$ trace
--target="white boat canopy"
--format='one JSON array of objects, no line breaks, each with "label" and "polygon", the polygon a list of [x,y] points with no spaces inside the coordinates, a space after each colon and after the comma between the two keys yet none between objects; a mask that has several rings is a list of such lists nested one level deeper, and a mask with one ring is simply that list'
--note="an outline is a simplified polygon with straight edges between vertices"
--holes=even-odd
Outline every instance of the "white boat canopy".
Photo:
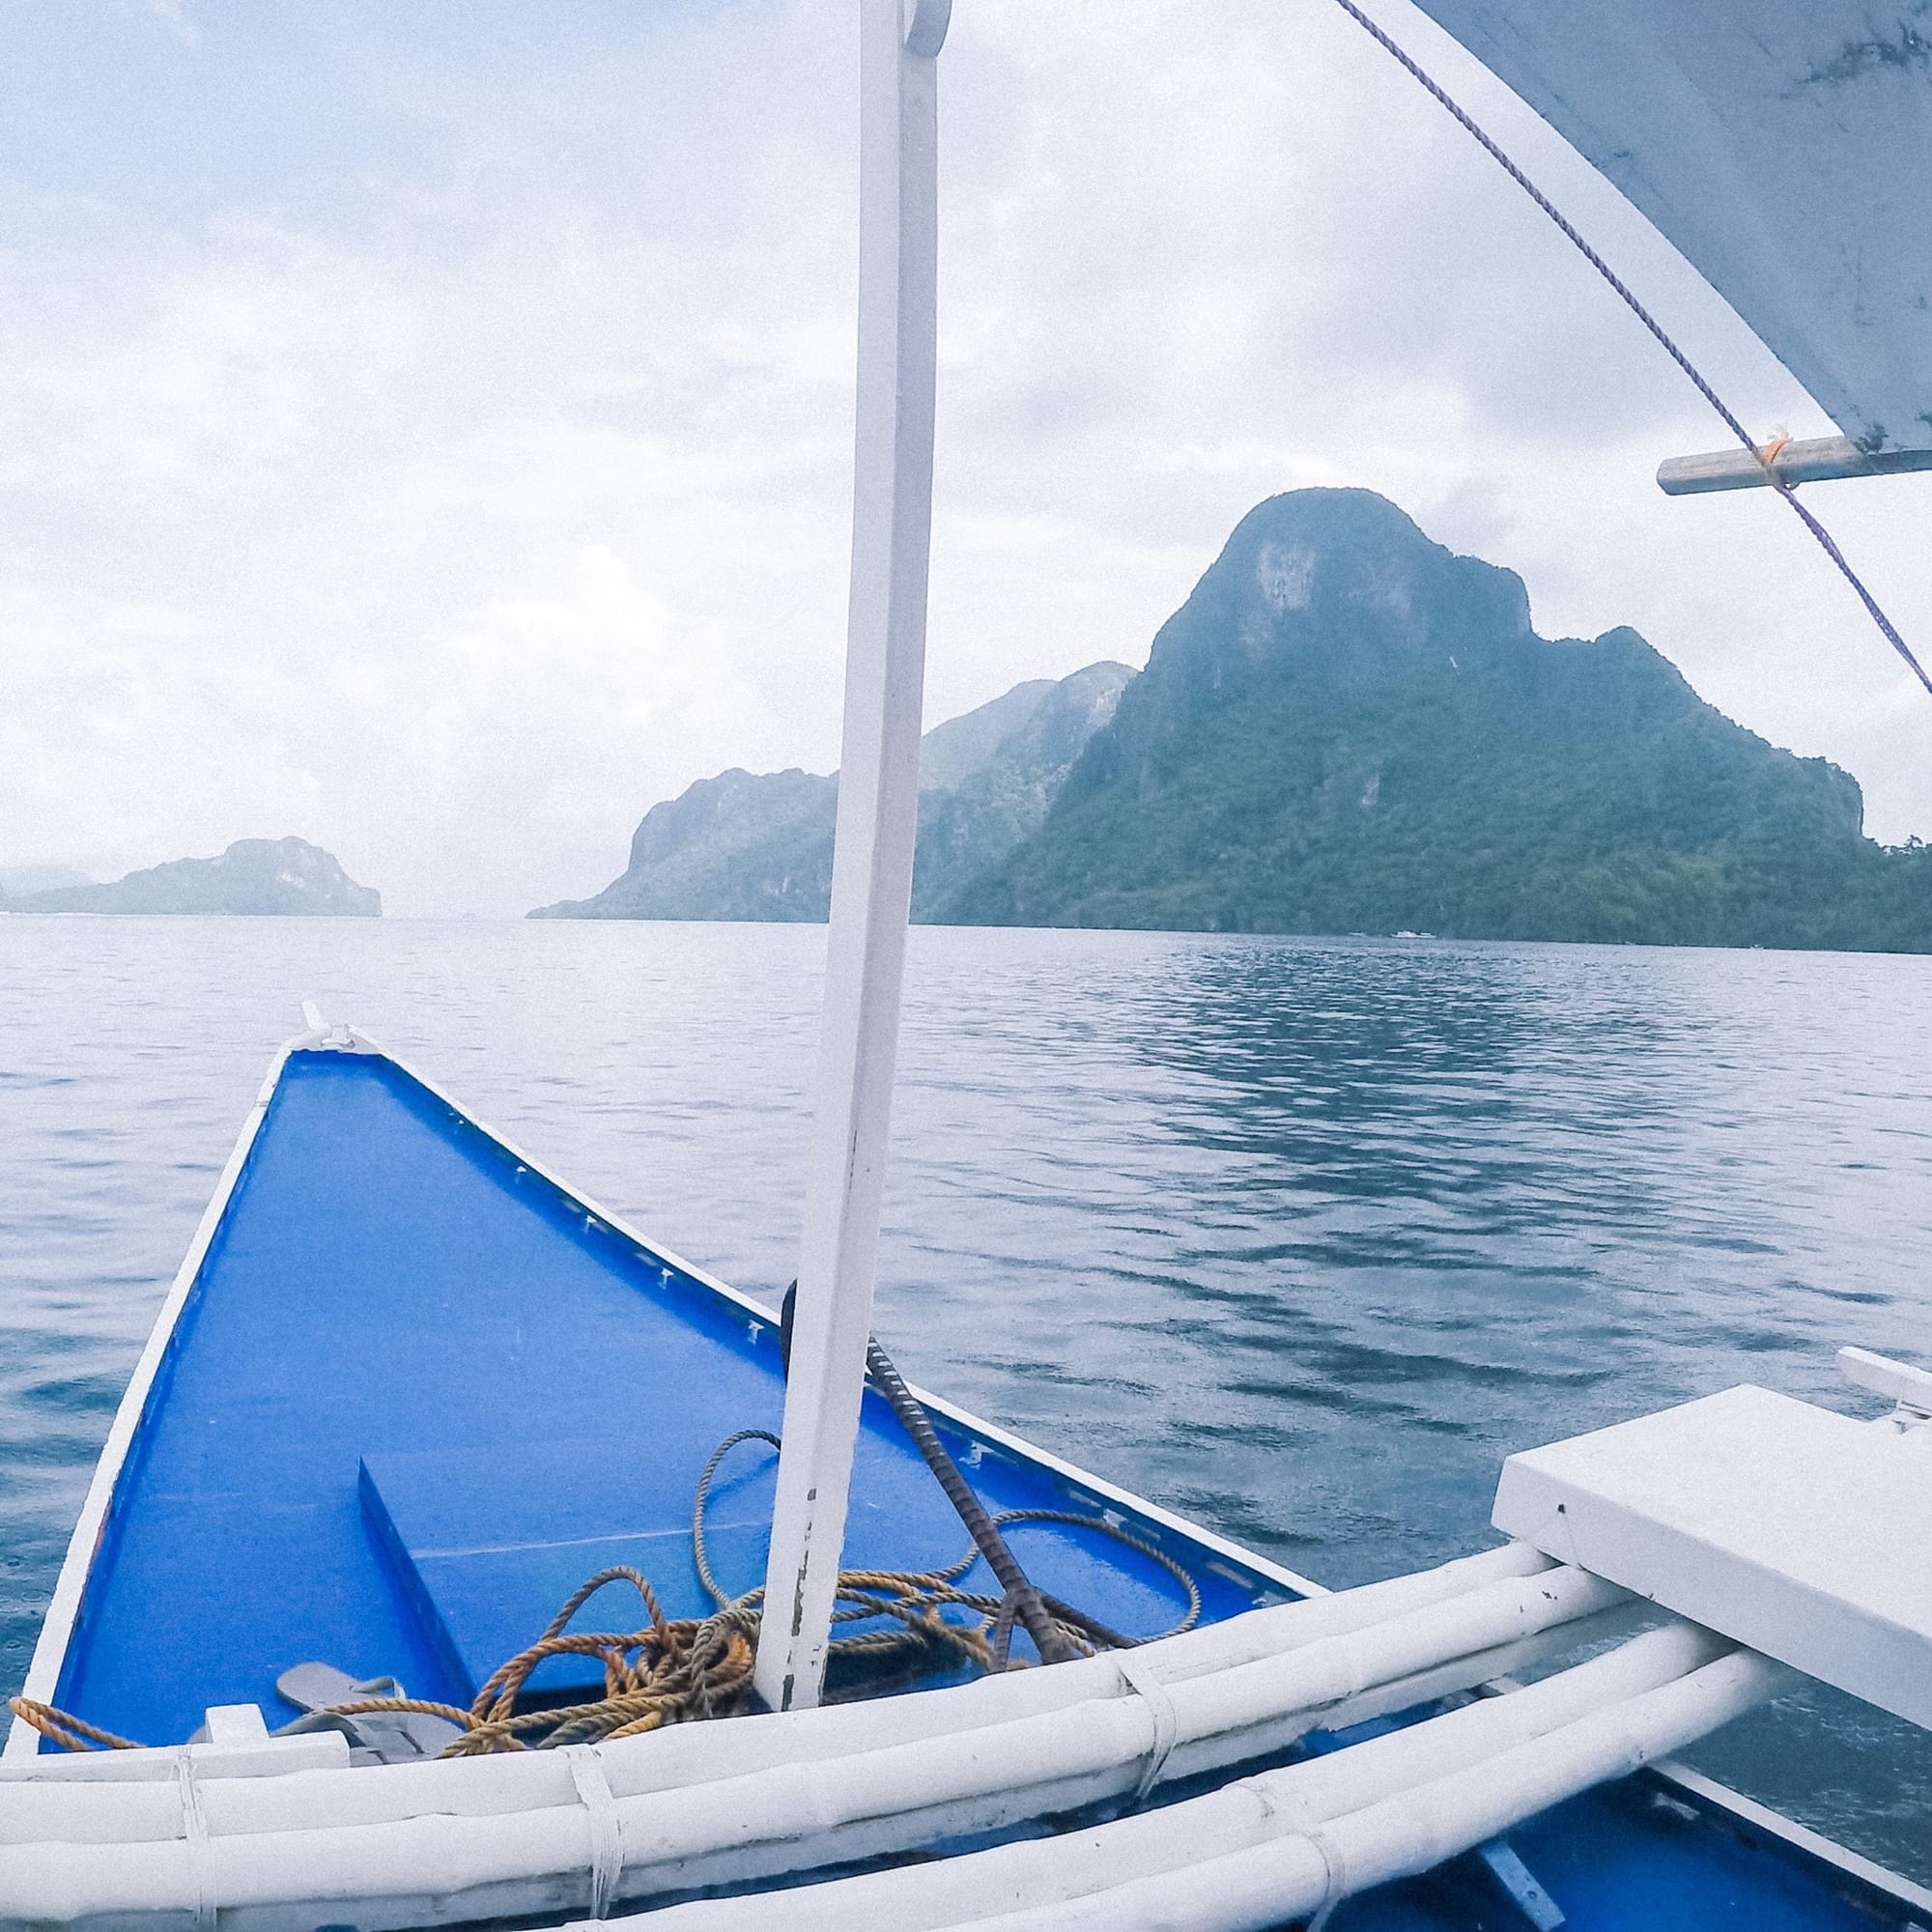
[{"label": "white boat canopy", "polygon": [[[1582,153],[1668,238],[1773,351],[1864,456],[1932,448],[1932,8],[1926,0],[1418,0],[1418,4]],[[1910,465],[1878,465],[1832,473],[1874,473]]]}]

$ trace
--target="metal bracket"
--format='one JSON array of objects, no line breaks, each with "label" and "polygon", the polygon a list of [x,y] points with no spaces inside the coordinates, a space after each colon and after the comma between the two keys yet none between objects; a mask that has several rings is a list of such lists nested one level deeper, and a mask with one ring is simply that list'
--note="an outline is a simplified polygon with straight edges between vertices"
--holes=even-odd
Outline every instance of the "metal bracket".
[{"label": "metal bracket", "polygon": [[1564,1914],[1505,1837],[1496,1837],[1476,1848],[1476,1855],[1528,1922],[1540,1932],[1557,1932],[1567,1921]]},{"label": "metal bracket", "polygon": [[1859,1348],[1841,1348],[1836,1358],[1839,1369],[1853,1383],[1894,1401],[1895,1408],[1887,1421],[1900,1431],[1920,1429],[1932,1423],[1932,1372]]},{"label": "metal bracket", "polygon": [[924,58],[935,58],[941,50],[949,29],[952,0],[911,0],[911,14],[905,29],[904,43],[908,52]]}]

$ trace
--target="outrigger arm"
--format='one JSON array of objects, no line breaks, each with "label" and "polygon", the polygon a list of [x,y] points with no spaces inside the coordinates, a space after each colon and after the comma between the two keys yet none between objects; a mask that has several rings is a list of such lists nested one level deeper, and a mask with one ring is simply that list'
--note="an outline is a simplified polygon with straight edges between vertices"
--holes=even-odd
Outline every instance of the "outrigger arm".
[{"label": "outrigger arm", "polygon": [[861,235],[854,509],[842,749],[823,1016],[790,1363],[755,1684],[773,1710],[815,1706],[822,1687],[867,1361],[916,832],[931,503],[936,338],[936,61],[949,22],[951,0],[861,0]]},{"label": "outrigger arm", "polygon": [[1657,482],[1665,494],[1676,496],[1776,485],[1788,488],[1801,483],[1909,473],[1932,469],[1932,448],[1886,448],[1870,452],[1844,435],[1779,442],[1755,454],[1738,445],[1719,452],[1668,459],[1660,466]]}]

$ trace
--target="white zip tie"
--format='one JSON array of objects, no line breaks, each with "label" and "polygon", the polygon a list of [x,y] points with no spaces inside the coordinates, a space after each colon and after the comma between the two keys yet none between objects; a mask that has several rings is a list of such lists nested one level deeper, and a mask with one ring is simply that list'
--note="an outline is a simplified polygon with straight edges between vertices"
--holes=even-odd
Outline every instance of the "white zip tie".
[{"label": "white zip tie", "polygon": [[176,1779],[183,1816],[183,1832],[194,1900],[193,1910],[195,1932],[216,1932],[216,1905],[210,1889],[207,1854],[208,1829],[196,1776],[191,1746],[181,1747],[176,1759]]},{"label": "white zip tie", "polygon": [[1178,1714],[1170,1692],[1146,1662],[1137,1660],[1131,1651],[1115,1653],[1112,1659],[1123,1682],[1148,1707],[1153,1719],[1153,1738],[1134,1794],[1135,1803],[1143,1802],[1158,1781],[1179,1733]]},{"label": "white zip tie", "polygon": [[590,1887],[589,1917],[595,1920],[605,1919],[613,1901],[625,1860],[622,1827],[597,1747],[582,1746],[565,1747],[573,1783],[588,1816],[590,1851]]}]

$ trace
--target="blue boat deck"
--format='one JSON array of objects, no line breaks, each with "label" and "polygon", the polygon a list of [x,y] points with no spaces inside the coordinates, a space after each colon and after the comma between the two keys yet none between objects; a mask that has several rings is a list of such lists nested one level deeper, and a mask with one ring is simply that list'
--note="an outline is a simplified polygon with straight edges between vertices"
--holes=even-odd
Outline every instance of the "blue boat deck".
[{"label": "blue boat deck", "polygon": [[[187,1738],[210,1704],[252,1702],[276,1713],[275,1675],[293,1663],[318,1659],[363,1678],[392,1672],[416,1695],[467,1704],[489,1670],[534,1639],[567,1596],[593,1572],[622,1562],[650,1577],[669,1617],[709,1612],[691,1555],[691,1509],[698,1473],[717,1443],[743,1428],[781,1429],[783,1386],[777,1328],[605,1224],[384,1057],[300,1051],[291,1056],[156,1381],[85,1591],[55,1701],[106,1729],[152,1744]],[[847,1567],[923,1569],[958,1559],[969,1542],[884,1400],[867,1392],[846,1549]],[[1021,1525],[1011,1539],[1041,1586],[1131,1634],[1156,1634],[1184,1612],[1184,1594],[1154,1562],[1108,1538],[1064,1525]],[[728,1591],[760,1583],[774,1473],[772,1452],[752,1442],[721,1467],[710,1513],[712,1567]],[[1099,1512],[1105,1502],[1040,1467],[956,1434],[951,1444],[991,1508]],[[1198,1579],[1209,1620],[1287,1595],[1272,1579],[1183,1543],[1171,1550]],[[637,1602],[615,1585],[588,1608],[589,1628],[634,1627]],[[556,1659],[531,1688],[563,1690],[573,1665]]]}]

